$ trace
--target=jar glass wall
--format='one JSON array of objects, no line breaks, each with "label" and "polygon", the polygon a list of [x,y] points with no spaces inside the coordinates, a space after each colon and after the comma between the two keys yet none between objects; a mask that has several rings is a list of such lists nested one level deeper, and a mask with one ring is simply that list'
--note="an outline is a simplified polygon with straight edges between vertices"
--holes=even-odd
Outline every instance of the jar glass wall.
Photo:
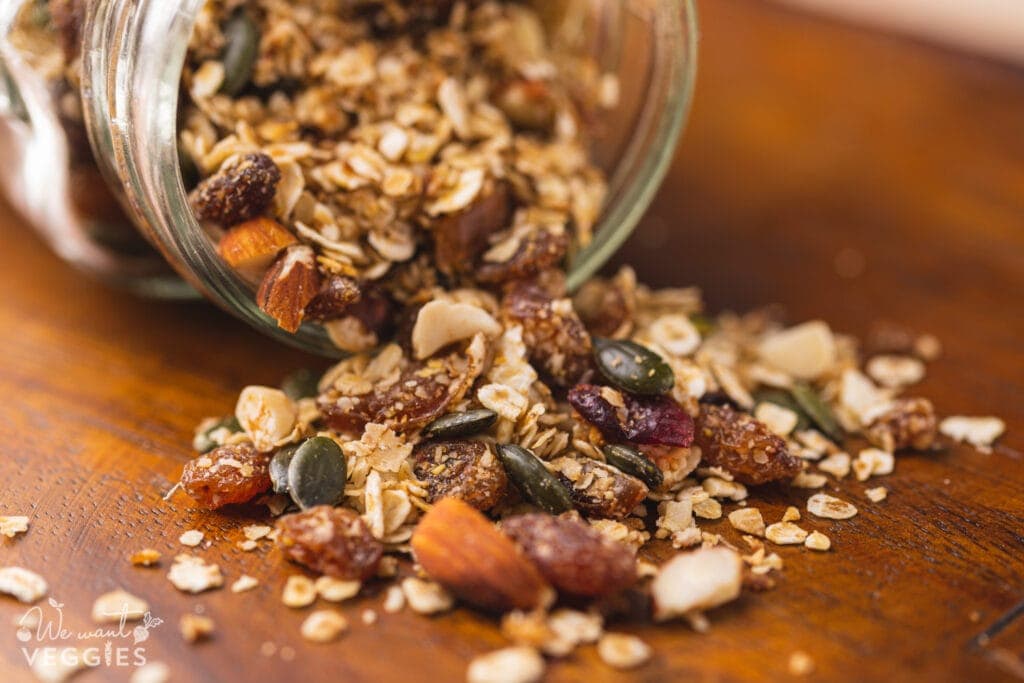
[{"label": "jar glass wall", "polygon": [[[59,118],[59,101],[40,75],[31,71],[8,37],[18,8],[0,10],[0,35],[8,35],[0,44],[0,144],[21,150],[16,164],[8,164],[2,180],[14,203],[63,257],[87,269],[154,295],[180,295],[183,288],[160,267],[168,263],[189,285],[215,303],[277,339],[328,355],[339,353],[318,324],[304,324],[295,335],[282,330],[256,306],[252,288],[219,257],[215,245],[192,212],[180,167],[178,136],[180,82],[190,36],[204,0],[94,0],[83,30],[80,94],[83,119],[98,167],[129,218],[107,214],[108,234],[133,235],[124,229],[127,221],[158,254],[119,250],[97,237],[95,213],[85,220],[71,208],[76,164],[69,135]],[[678,139],[692,93],[696,62],[696,18],[691,1],[641,1],[568,0],[536,3],[553,43],[593,58],[603,72],[616,75],[619,88],[618,106],[603,112],[591,124],[590,142],[593,159],[606,172],[609,186],[606,202],[590,243],[572,258],[568,284],[574,289],[601,266],[636,226],[664,175]]]}]

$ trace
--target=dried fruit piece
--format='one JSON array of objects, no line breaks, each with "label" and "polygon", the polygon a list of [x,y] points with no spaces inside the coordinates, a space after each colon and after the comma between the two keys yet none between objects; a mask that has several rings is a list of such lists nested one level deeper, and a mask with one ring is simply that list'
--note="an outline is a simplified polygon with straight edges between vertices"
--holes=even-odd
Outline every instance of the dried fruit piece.
[{"label": "dried fruit piece", "polygon": [[618,444],[610,444],[603,447],[602,451],[608,464],[642,481],[651,489],[657,489],[664,482],[664,476],[662,471],[659,467],[637,450],[629,446]]},{"label": "dried fruit piece", "polygon": [[346,459],[337,443],[332,438],[317,436],[308,439],[297,448],[288,465],[287,483],[288,492],[292,499],[301,509],[306,510],[317,506],[337,504],[343,498],[347,474]]},{"label": "dried fruit piece", "polygon": [[704,610],[731,601],[739,596],[742,583],[743,561],[735,551],[722,547],[713,547],[680,554],[661,566],[651,586],[655,620],[662,621],[678,616],[684,616],[694,610]]},{"label": "dried fruit piece", "polygon": [[937,421],[932,402],[923,398],[899,398],[892,402],[891,406],[872,421],[865,430],[864,435],[872,444],[889,452],[906,449],[926,450],[934,444],[937,433]]},{"label": "dried fruit piece", "polygon": [[701,448],[703,462],[707,465],[721,467],[743,483],[756,485],[772,481],[792,479],[803,467],[800,459],[789,454],[784,440],[775,435],[763,424],[746,414],[738,412],[727,406],[701,405],[696,427],[695,444]]},{"label": "dried fruit piece", "polygon": [[277,520],[276,527],[279,534],[276,542],[289,559],[317,571],[337,578],[366,580],[375,575],[383,552],[383,546],[372,534],[360,516],[353,510],[322,505],[301,512],[283,516]]},{"label": "dried fruit piece", "polygon": [[527,500],[552,514],[559,514],[573,509],[573,503],[569,491],[555,476],[551,474],[540,460],[531,451],[514,444],[498,444],[497,449],[498,455],[509,477]]},{"label": "dried fruit piece", "polygon": [[218,253],[224,261],[242,276],[256,282],[281,251],[297,242],[296,237],[283,226],[272,219],[264,218],[257,218],[235,225],[222,236],[217,247]]},{"label": "dried fruit piece", "polygon": [[666,445],[686,447],[693,443],[694,427],[692,418],[672,399],[666,396],[635,396],[588,384],[579,384],[568,392],[568,401],[585,419],[596,427],[609,440],[630,442],[638,444]]},{"label": "dried fruit piece", "polygon": [[226,46],[220,59],[224,66],[225,76],[219,92],[230,96],[237,96],[249,82],[257,59],[260,36],[259,30],[249,13],[240,7],[232,15],[222,28]]},{"label": "dried fruit piece", "polygon": [[551,467],[560,481],[567,487],[573,504],[584,514],[591,517],[619,519],[626,518],[647,496],[650,489],[640,480],[598,461],[587,458],[561,457],[550,462]]},{"label": "dried fruit piece", "polygon": [[414,472],[417,478],[426,483],[431,503],[447,497],[457,498],[482,511],[489,510],[502,501],[507,491],[508,481],[504,468],[488,445],[479,440],[422,441],[414,450]]},{"label": "dried fruit piece", "polygon": [[574,307],[590,334],[610,338],[622,338],[632,330],[636,304],[636,275],[630,267],[622,267],[613,279],[593,278],[582,285],[575,295],[573,301]]},{"label": "dried fruit piece", "polygon": [[498,415],[494,411],[486,409],[476,409],[467,411],[452,413],[439,418],[422,429],[422,435],[427,438],[453,438],[473,435],[487,430],[496,422]]},{"label": "dried fruit piece", "polygon": [[540,514],[527,514],[504,520],[501,527],[523,550],[536,565],[545,579],[561,592],[571,595],[594,597],[610,595],[630,586],[637,580],[636,561],[632,551],[624,545],[608,538],[592,527],[578,519]]},{"label": "dried fruit piece", "polygon": [[203,507],[214,509],[227,505],[247,502],[271,488],[269,468],[270,455],[258,452],[251,444],[241,443],[219,447],[185,464],[180,482],[184,491]]},{"label": "dried fruit piece", "polygon": [[480,254],[486,247],[490,235],[506,227],[510,219],[511,206],[508,188],[505,183],[495,183],[490,190],[485,189],[470,206],[459,212],[446,214],[435,221],[433,229],[435,244],[434,251],[435,263],[440,271],[449,275],[472,272]]},{"label": "dried fruit piece", "polygon": [[526,280],[532,278],[545,271],[557,267],[564,259],[569,249],[569,237],[564,233],[557,233],[544,229],[536,229],[521,239],[515,252],[507,259],[500,262],[492,262],[485,260],[475,271],[476,278],[479,282],[495,284],[518,280]]},{"label": "dried fruit piece", "polygon": [[282,174],[270,156],[263,153],[249,153],[227,163],[216,173],[200,182],[190,196],[191,201],[197,216],[200,220],[210,221],[222,226],[235,226],[257,217],[271,204]]},{"label": "dried fruit piece", "polygon": [[302,322],[307,305],[317,296],[320,286],[320,277],[313,250],[305,245],[293,245],[283,252],[264,275],[256,295],[256,302],[260,309],[276,321],[279,327],[289,332],[297,331]]},{"label": "dried fruit piece", "polygon": [[524,343],[529,351],[531,363],[541,371],[558,387],[567,388],[583,380],[593,369],[592,347],[590,338],[581,322],[573,310],[570,299],[555,299],[536,285],[523,283],[515,286],[506,295],[502,304],[502,314],[506,327],[517,324],[522,326]]},{"label": "dried fruit piece", "polygon": [[554,593],[535,567],[510,540],[479,512],[467,504],[455,498],[446,498],[437,503],[421,520],[412,537],[411,544],[417,560],[429,576],[469,603],[491,610],[504,611],[514,608],[531,609],[548,604]]},{"label": "dried fruit piece", "polygon": [[305,310],[306,317],[312,320],[323,321],[334,320],[354,313],[353,308],[356,303],[361,300],[362,294],[360,287],[354,279],[338,275],[333,275],[324,280],[321,284],[319,292],[307,306]]},{"label": "dried fruit piece", "polygon": [[835,441],[841,441],[843,437],[843,430],[832,411],[813,388],[803,383],[795,383],[790,390],[792,395],[804,414],[808,416],[822,432]]},{"label": "dried fruit piece", "polygon": [[597,367],[608,381],[622,390],[639,395],[661,395],[671,390],[675,382],[673,371],[659,355],[639,344],[626,340],[611,340],[600,338],[593,338]]}]

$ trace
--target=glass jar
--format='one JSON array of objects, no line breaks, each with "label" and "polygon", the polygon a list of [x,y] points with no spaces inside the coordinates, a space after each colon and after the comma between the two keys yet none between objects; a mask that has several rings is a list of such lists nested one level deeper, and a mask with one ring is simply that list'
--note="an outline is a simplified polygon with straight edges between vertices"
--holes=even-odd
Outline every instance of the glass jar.
[{"label": "glass jar", "polygon": [[[255,305],[252,286],[241,279],[218,255],[216,246],[193,215],[183,181],[177,142],[179,86],[189,40],[203,0],[90,0],[82,34],[82,67],[77,92],[54,92],[44,76],[31,68],[11,40],[11,29],[22,4],[39,0],[7,0],[0,9],[0,148],[6,150],[0,180],[11,202],[62,258],[103,278],[155,297],[180,297],[198,293],[267,334],[307,350],[334,356],[339,353],[318,324],[304,324],[295,335],[282,330]],[[591,243],[572,258],[568,284],[572,290],[593,274],[631,233],[654,196],[670,162],[688,110],[695,78],[697,30],[693,0],[539,0],[536,4],[545,19],[552,43],[594,59],[602,72],[618,76],[619,105],[602,113],[590,140],[594,160],[608,175],[608,195]],[[95,164],[77,135],[62,122],[62,106],[80,106]],[[104,194],[111,190],[123,214]]]}]

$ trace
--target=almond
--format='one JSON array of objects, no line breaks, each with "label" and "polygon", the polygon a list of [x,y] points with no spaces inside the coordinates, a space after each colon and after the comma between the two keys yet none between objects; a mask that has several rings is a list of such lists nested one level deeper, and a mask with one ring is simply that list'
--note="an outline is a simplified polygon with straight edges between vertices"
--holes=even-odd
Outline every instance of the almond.
[{"label": "almond", "polygon": [[267,218],[256,218],[236,225],[227,231],[218,243],[218,252],[223,259],[242,276],[248,279],[257,280],[283,249],[297,242],[296,237],[278,222]]},{"label": "almond", "polygon": [[422,519],[410,541],[417,560],[430,577],[464,600],[477,606],[497,611],[505,611],[515,608],[528,610],[548,604],[555,595],[534,564],[518,550],[513,541],[503,534],[483,515],[461,500],[446,497],[436,504]]},{"label": "almond", "polygon": [[256,301],[261,310],[276,320],[279,327],[290,332],[295,332],[302,322],[306,306],[318,295],[321,278],[317,269],[314,252],[310,247],[303,245],[293,245],[280,255],[264,276],[257,294]]}]

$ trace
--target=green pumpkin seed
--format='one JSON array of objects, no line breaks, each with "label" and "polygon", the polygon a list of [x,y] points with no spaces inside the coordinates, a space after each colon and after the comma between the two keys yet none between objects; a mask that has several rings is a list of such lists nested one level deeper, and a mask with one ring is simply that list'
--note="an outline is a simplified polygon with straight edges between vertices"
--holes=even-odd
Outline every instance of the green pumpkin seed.
[{"label": "green pumpkin seed", "polygon": [[240,93],[250,81],[253,69],[257,59],[260,36],[258,28],[247,12],[239,9],[226,23],[223,31],[226,41],[226,46],[222,55],[225,76],[220,91],[228,96],[234,96]]},{"label": "green pumpkin seed", "polygon": [[798,420],[795,430],[799,431],[809,428],[810,424],[810,419],[807,414],[797,402],[791,394],[781,389],[763,389],[754,393],[755,404],[768,402],[789,410],[793,412],[798,416]]},{"label": "green pumpkin seed", "polygon": [[601,372],[609,381],[622,390],[641,395],[657,395],[667,393],[673,386],[675,381],[673,371],[659,355],[640,345],[630,341],[594,338],[595,360]]},{"label": "green pumpkin seed", "polygon": [[272,458],[269,464],[269,474],[271,479],[274,492],[280,494],[287,494],[289,491],[288,468],[299,446],[297,445],[291,445],[283,448],[276,453]]},{"label": "green pumpkin seed", "polygon": [[627,474],[631,475],[641,480],[652,490],[657,489],[663,482],[663,473],[654,463],[637,450],[629,446],[616,444],[610,444],[603,447],[602,451],[608,464]]},{"label": "green pumpkin seed", "polygon": [[330,438],[317,436],[306,440],[295,451],[288,466],[287,476],[288,492],[294,502],[303,510],[319,505],[334,505],[342,500],[347,477],[346,459],[339,446]]},{"label": "green pumpkin seed", "polygon": [[294,401],[304,398],[315,397],[319,394],[318,384],[322,375],[315,372],[307,368],[303,368],[291,373],[282,380],[280,388],[288,397]]},{"label": "green pumpkin seed", "polygon": [[497,413],[487,409],[478,409],[462,412],[453,413],[442,416],[425,427],[422,431],[423,436],[430,438],[452,438],[473,435],[489,429],[497,419]]},{"label": "green pumpkin seed", "polygon": [[790,390],[793,398],[816,426],[826,435],[834,441],[842,441],[844,434],[842,428],[837,419],[830,408],[810,386],[798,382]]},{"label": "green pumpkin seed", "polygon": [[715,330],[716,323],[714,319],[702,313],[695,313],[690,316],[690,321],[703,338]]},{"label": "green pumpkin seed", "polygon": [[498,455],[509,476],[527,500],[551,514],[556,515],[574,509],[569,491],[543,464],[532,452],[515,444],[501,444],[496,447]]},{"label": "green pumpkin seed", "polygon": [[200,435],[195,444],[197,451],[201,454],[205,454],[217,447],[219,444],[212,439],[212,435],[216,430],[225,429],[232,433],[237,433],[242,431],[242,427],[235,416],[231,415],[223,418],[209,428]]}]

